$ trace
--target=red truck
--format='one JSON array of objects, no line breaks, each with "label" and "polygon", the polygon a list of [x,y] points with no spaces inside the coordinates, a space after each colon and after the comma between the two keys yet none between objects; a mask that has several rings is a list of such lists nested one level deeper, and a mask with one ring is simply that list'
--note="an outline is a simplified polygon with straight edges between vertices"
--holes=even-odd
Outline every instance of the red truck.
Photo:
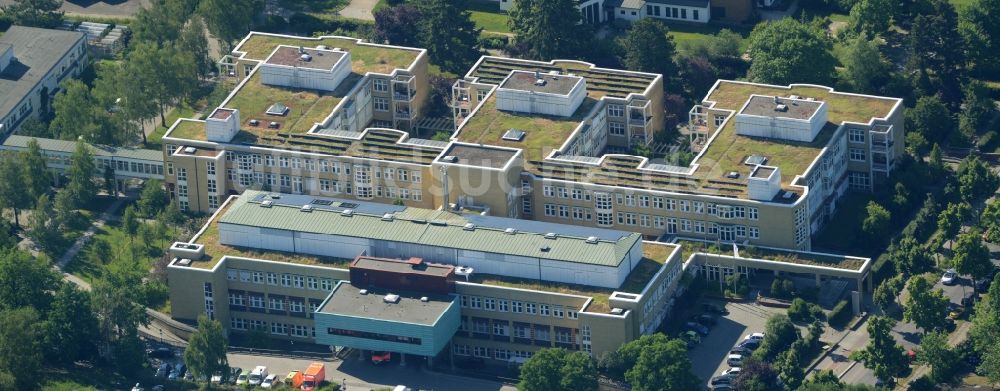
[{"label": "red truck", "polygon": [[306,370],[303,376],[303,380],[301,386],[302,390],[310,391],[316,388],[318,388],[325,379],[325,365],[322,363],[312,363]]}]

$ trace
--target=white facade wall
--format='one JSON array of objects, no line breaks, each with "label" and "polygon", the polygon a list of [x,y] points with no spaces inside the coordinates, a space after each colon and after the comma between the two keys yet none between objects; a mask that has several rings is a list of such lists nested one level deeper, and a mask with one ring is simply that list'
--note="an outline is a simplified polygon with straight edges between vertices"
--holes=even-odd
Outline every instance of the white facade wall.
[{"label": "white facade wall", "polygon": [[586,82],[582,78],[566,96],[528,91],[501,88],[497,90],[497,97],[496,104],[498,109],[507,111],[568,117],[574,113],[586,97]]},{"label": "white facade wall", "polygon": [[781,189],[781,175],[779,167],[770,167],[774,169],[774,171],[768,178],[756,178],[751,175],[748,179],[748,198],[755,200],[769,201],[773,199]]},{"label": "white facade wall", "polygon": [[205,119],[206,136],[208,141],[219,142],[229,142],[239,132],[240,124],[240,114],[238,109],[233,109],[232,114],[226,119],[215,119],[210,117]]},{"label": "white facade wall", "polygon": [[219,223],[218,226],[220,243],[228,245],[271,250],[289,252],[295,252],[295,245],[292,232],[280,230]]},{"label": "white facade wall", "polygon": [[361,238],[328,235],[300,232],[295,232],[294,237],[296,252],[301,253],[339,258],[352,259],[361,254],[368,252],[371,247],[372,241],[367,239]]},{"label": "white facade wall", "polygon": [[815,114],[808,120],[740,114],[735,117],[737,134],[751,136],[761,137],[804,142],[812,142],[826,124],[827,114],[827,105],[822,103]]},{"label": "white facade wall", "polygon": [[332,70],[325,70],[269,64],[261,64],[262,81],[264,84],[306,89],[328,91],[334,91],[351,72],[351,62],[350,53],[345,53]]}]

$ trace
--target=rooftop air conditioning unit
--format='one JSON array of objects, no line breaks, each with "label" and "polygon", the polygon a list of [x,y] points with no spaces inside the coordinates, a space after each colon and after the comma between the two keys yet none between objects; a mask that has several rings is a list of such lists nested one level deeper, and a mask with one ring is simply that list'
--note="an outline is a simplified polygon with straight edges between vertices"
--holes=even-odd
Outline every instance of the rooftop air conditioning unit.
[{"label": "rooftop air conditioning unit", "polygon": [[556,239],[558,235],[555,233],[546,233],[544,236],[544,238],[549,239]]},{"label": "rooftop air conditioning unit", "polygon": [[354,212],[354,210],[352,209],[346,209],[341,212],[341,216],[349,217],[353,216]]},{"label": "rooftop air conditioning unit", "polygon": [[448,155],[441,158],[441,160],[442,162],[453,163],[457,162],[457,158],[456,156]]},{"label": "rooftop air conditioning unit", "polygon": [[615,308],[611,309],[610,313],[614,315],[622,315],[624,312],[625,311],[621,308]]},{"label": "rooftop air conditioning unit", "polygon": [[386,213],[382,216],[381,220],[384,221],[393,221],[394,219],[394,215],[391,213]]},{"label": "rooftop air conditioning unit", "polygon": [[313,209],[312,205],[310,205],[306,204],[308,205],[303,205],[300,210],[303,212],[311,212]]},{"label": "rooftop air conditioning unit", "polygon": [[504,231],[506,234],[513,235],[517,233],[519,231],[515,228],[506,228]]},{"label": "rooftop air conditioning unit", "polygon": [[468,231],[474,231],[476,227],[476,225],[472,223],[468,223],[464,225],[463,230]]},{"label": "rooftop air conditioning unit", "polygon": [[782,112],[786,112],[788,109],[787,105],[783,104],[777,104],[775,108],[776,111]]},{"label": "rooftop air conditioning unit", "polygon": [[594,244],[598,243],[598,238],[595,236],[591,236],[586,239],[586,243],[590,244]]},{"label": "rooftop air conditioning unit", "polygon": [[273,201],[271,200],[264,200],[260,205],[261,207],[268,208],[272,207],[273,203]]},{"label": "rooftop air conditioning unit", "polygon": [[304,62],[308,62],[312,59],[311,55],[307,54],[303,54],[300,56],[300,60]]},{"label": "rooftop air conditioning unit", "polygon": [[429,302],[429,298],[426,296],[422,296],[420,299],[420,301],[425,303]]},{"label": "rooftop air conditioning unit", "polygon": [[184,152],[188,154],[193,154],[198,150],[194,147],[189,147],[191,146],[184,148]]},{"label": "rooftop air conditioning unit", "polygon": [[551,250],[551,247],[547,245],[543,245],[545,246],[540,247],[540,251],[545,252],[547,252]]},{"label": "rooftop air conditioning unit", "polygon": [[366,289],[361,289],[360,291],[359,289],[359,294],[363,295],[367,295],[368,294],[368,290]]},{"label": "rooftop air conditioning unit", "polygon": [[789,98],[792,99],[800,99],[800,96],[796,95],[790,95]]},{"label": "rooftop air conditioning unit", "polygon": [[192,261],[191,259],[185,258],[183,259],[181,259],[177,262],[176,263],[177,266],[182,266],[186,267],[191,265]]},{"label": "rooftop air conditioning unit", "polygon": [[386,294],[383,298],[383,302],[387,303],[391,303],[394,304],[399,302],[400,298],[400,296],[396,294]]},{"label": "rooftop air conditioning unit", "polygon": [[535,80],[534,85],[539,86],[544,86],[546,85],[546,81],[543,79],[540,78]]}]

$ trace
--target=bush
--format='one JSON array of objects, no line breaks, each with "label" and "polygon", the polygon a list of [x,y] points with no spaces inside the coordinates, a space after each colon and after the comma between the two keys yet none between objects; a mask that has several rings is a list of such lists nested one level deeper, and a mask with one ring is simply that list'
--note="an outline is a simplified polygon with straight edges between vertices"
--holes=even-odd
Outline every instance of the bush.
[{"label": "bush", "polygon": [[833,309],[829,314],[828,323],[831,326],[838,329],[846,326],[853,317],[852,309],[850,308],[847,300],[841,300]]},{"label": "bush", "polygon": [[980,149],[988,152],[992,150],[992,146],[1000,142],[1000,138],[995,131],[989,131],[979,137],[976,144]]},{"label": "bush", "polygon": [[771,287],[771,293],[773,297],[786,299],[792,297],[795,293],[795,288],[794,284],[791,280],[783,278],[777,278],[772,281]]},{"label": "bush", "polygon": [[792,303],[788,310],[788,315],[791,320],[798,322],[803,322],[810,321],[811,315],[808,303],[804,300],[800,298],[795,298]]},{"label": "bush", "polygon": [[495,49],[499,50],[506,49],[509,43],[509,39],[507,36],[493,35],[484,35],[479,38],[479,42],[481,46],[485,49]]}]

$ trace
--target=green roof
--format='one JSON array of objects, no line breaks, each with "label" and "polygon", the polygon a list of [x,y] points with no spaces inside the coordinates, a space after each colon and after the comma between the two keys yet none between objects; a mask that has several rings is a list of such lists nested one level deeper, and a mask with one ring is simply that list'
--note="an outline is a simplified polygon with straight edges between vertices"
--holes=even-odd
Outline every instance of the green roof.
[{"label": "green roof", "polygon": [[[631,247],[642,240],[639,233],[625,233],[616,240],[599,239],[594,243],[587,243],[587,238],[560,235],[555,239],[546,239],[546,232],[529,232],[523,229],[513,234],[505,233],[503,228],[485,226],[481,223],[473,230],[466,230],[461,220],[448,221],[441,219],[424,220],[408,218],[409,214],[405,210],[390,221],[384,221],[383,216],[356,212],[349,218],[336,211],[317,209],[309,213],[303,212],[297,207],[274,204],[268,209],[250,201],[263,192],[246,190],[219,220],[219,224],[231,224],[312,233],[421,244],[445,248],[493,253],[603,266],[618,267]],[[544,225],[548,230],[553,225]],[[505,220],[497,217],[498,222]],[[568,230],[576,227],[567,226]],[[548,251],[541,250],[547,246]]]},{"label": "green roof", "polygon": [[[124,147],[114,147],[88,144],[94,157],[108,157],[123,158],[161,162],[163,161],[163,152],[158,150],[141,149]],[[57,152],[72,154],[76,148],[76,141],[71,141],[54,139],[40,138],[16,135],[10,135],[2,146],[9,149],[26,149],[31,139],[36,139],[42,151]]]}]

